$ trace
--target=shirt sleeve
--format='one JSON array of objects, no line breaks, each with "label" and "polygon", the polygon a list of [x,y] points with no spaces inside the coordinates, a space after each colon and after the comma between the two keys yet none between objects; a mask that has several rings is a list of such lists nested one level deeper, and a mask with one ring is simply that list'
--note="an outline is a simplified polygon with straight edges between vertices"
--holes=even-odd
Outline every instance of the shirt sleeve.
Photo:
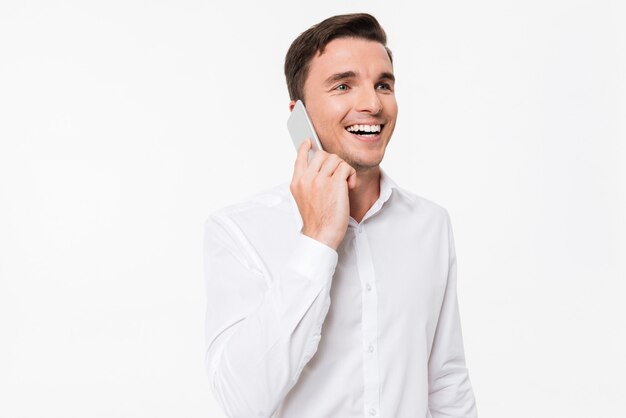
[{"label": "shirt sleeve", "polygon": [[304,366],[316,352],[321,336],[321,328],[330,305],[330,286],[338,258],[335,250],[307,236],[300,234],[280,274],[273,278],[268,277],[267,270],[255,260],[256,253],[244,236],[234,231],[232,225],[211,218],[205,223],[204,246],[204,259],[207,306],[205,326],[206,340],[206,366],[212,392],[229,417],[270,417],[291,388],[297,381]]},{"label": "shirt sleeve", "polygon": [[433,418],[477,418],[477,413],[474,395],[468,372],[466,367],[457,295],[457,265],[453,234],[449,217],[446,212],[449,248],[449,264],[447,282],[429,361],[429,409]]}]

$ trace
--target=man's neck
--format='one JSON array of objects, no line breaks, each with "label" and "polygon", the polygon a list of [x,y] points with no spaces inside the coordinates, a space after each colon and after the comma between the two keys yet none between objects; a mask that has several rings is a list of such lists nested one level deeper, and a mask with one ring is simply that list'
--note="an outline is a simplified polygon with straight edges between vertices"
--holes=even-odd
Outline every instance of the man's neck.
[{"label": "man's neck", "polygon": [[349,190],[350,212],[350,216],[357,221],[359,224],[367,212],[378,199],[380,195],[380,167],[376,167],[365,171],[357,171],[356,178],[356,185],[354,189]]}]

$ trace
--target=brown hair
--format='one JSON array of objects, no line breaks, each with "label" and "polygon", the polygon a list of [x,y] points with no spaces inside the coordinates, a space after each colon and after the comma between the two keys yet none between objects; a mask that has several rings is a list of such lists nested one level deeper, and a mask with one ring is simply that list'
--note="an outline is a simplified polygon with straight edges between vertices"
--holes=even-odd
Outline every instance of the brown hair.
[{"label": "brown hair", "polygon": [[310,62],[318,51],[323,54],[326,45],[335,39],[348,37],[359,38],[379,42],[384,46],[391,62],[393,62],[391,50],[386,46],[386,33],[374,17],[365,13],[332,16],[313,26],[298,36],[291,45],[286,55],[284,68],[290,100],[304,100],[304,85],[308,74]]}]

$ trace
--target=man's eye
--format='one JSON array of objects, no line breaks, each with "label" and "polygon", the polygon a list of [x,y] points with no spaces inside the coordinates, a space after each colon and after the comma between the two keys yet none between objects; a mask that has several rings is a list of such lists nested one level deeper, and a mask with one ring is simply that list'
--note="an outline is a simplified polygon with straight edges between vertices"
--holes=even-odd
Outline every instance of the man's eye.
[{"label": "man's eye", "polygon": [[345,84],[341,84],[337,86],[336,85],[335,90],[337,90],[344,91],[348,89],[348,86]]},{"label": "man's eye", "polygon": [[386,83],[380,83],[376,86],[379,88],[385,89],[387,90],[391,90],[391,88],[390,84]]}]

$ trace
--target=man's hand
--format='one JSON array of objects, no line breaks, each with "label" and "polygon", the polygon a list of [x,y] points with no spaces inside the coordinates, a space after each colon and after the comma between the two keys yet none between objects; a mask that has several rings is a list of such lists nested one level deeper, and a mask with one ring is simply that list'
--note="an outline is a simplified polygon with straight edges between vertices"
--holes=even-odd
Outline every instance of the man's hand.
[{"label": "man's hand", "polygon": [[336,250],[344,238],[347,229],[350,212],[349,197],[348,191],[356,186],[356,170],[335,154],[330,154],[322,150],[316,151],[313,158],[308,163],[308,152],[311,147],[311,140],[306,140],[299,146],[290,189],[299,209],[303,222],[302,233],[327,245]]}]

